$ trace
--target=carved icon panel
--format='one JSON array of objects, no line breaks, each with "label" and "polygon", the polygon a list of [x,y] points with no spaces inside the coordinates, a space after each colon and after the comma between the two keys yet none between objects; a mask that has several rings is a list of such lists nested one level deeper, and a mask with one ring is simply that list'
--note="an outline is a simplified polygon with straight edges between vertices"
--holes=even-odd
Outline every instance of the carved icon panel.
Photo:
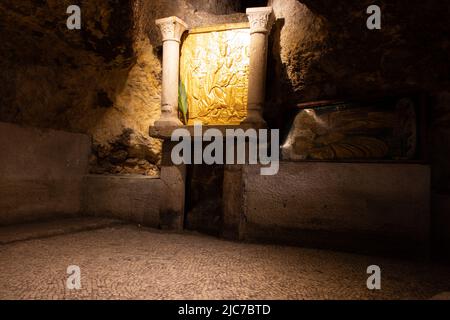
[{"label": "carved icon panel", "polygon": [[222,26],[191,30],[182,43],[180,71],[180,80],[185,89],[188,105],[188,124],[191,125],[199,121],[204,125],[233,125],[240,124],[245,118],[247,114],[248,77],[249,63],[250,31],[247,24],[230,24]]}]

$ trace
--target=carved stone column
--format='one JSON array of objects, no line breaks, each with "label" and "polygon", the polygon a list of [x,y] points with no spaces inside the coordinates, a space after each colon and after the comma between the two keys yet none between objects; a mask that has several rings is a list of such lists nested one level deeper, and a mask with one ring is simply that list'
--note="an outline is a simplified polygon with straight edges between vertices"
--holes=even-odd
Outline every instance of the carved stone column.
[{"label": "carved stone column", "polygon": [[247,9],[247,15],[250,22],[251,37],[250,52],[249,80],[248,89],[248,115],[244,122],[257,126],[262,126],[266,124],[262,116],[264,101],[265,103],[265,90],[267,63],[268,37],[274,21],[273,16],[273,11],[272,7],[262,7],[260,8],[251,8]]},{"label": "carved stone column", "polygon": [[159,120],[155,122],[155,126],[181,126],[182,124],[178,117],[178,97],[179,75],[180,51],[180,43],[182,35],[188,27],[186,23],[177,17],[170,17],[156,20],[156,23],[160,28],[162,34],[163,48],[163,60],[161,110],[161,116]]}]

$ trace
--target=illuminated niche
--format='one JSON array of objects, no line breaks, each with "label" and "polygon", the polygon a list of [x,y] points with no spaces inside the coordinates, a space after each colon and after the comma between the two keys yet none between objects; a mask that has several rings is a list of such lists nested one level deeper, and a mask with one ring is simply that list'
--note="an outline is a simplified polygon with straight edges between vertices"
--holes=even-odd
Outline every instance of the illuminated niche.
[{"label": "illuminated niche", "polygon": [[169,137],[174,129],[183,126],[191,127],[196,122],[200,122],[204,125],[217,126],[234,126],[265,127],[265,122],[262,116],[265,94],[268,42],[268,38],[273,22],[273,11],[271,7],[247,8],[248,23],[230,24],[192,29],[179,17],[171,17],[155,20],[161,31],[163,46],[161,108],[161,116],[150,128],[150,135],[158,137]]},{"label": "illuminated niche", "polygon": [[188,113],[187,119],[189,126],[199,121],[204,125],[238,125],[244,121],[247,115],[248,81],[250,58],[250,30],[248,22],[239,24],[231,24],[202,28],[193,29],[186,33],[181,47],[180,70],[180,85],[184,87],[187,99]]}]

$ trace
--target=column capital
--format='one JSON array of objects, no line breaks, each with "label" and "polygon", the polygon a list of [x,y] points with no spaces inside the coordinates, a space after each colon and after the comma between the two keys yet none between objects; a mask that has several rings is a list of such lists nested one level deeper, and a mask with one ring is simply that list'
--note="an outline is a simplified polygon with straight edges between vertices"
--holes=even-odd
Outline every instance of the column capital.
[{"label": "column capital", "polygon": [[188,25],[184,21],[177,17],[172,16],[165,18],[159,19],[154,22],[158,25],[161,31],[163,43],[165,41],[175,41],[180,42],[182,34],[188,29]]},{"label": "column capital", "polygon": [[263,33],[265,34],[270,33],[274,20],[273,11],[272,7],[260,7],[256,8],[247,8],[246,13],[250,22],[250,29],[251,33]]}]

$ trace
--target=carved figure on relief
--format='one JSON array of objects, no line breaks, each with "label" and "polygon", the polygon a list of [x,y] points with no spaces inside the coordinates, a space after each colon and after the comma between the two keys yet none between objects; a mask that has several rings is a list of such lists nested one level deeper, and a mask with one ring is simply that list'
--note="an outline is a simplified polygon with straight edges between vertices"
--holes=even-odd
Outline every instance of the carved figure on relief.
[{"label": "carved figure on relief", "polygon": [[204,124],[238,124],[246,118],[249,54],[249,30],[227,30],[229,31],[213,32],[205,34],[194,34],[189,36],[183,45],[182,56],[182,66],[181,75],[186,87],[188,95],[189,113],[189,123],[199,120]]}]

